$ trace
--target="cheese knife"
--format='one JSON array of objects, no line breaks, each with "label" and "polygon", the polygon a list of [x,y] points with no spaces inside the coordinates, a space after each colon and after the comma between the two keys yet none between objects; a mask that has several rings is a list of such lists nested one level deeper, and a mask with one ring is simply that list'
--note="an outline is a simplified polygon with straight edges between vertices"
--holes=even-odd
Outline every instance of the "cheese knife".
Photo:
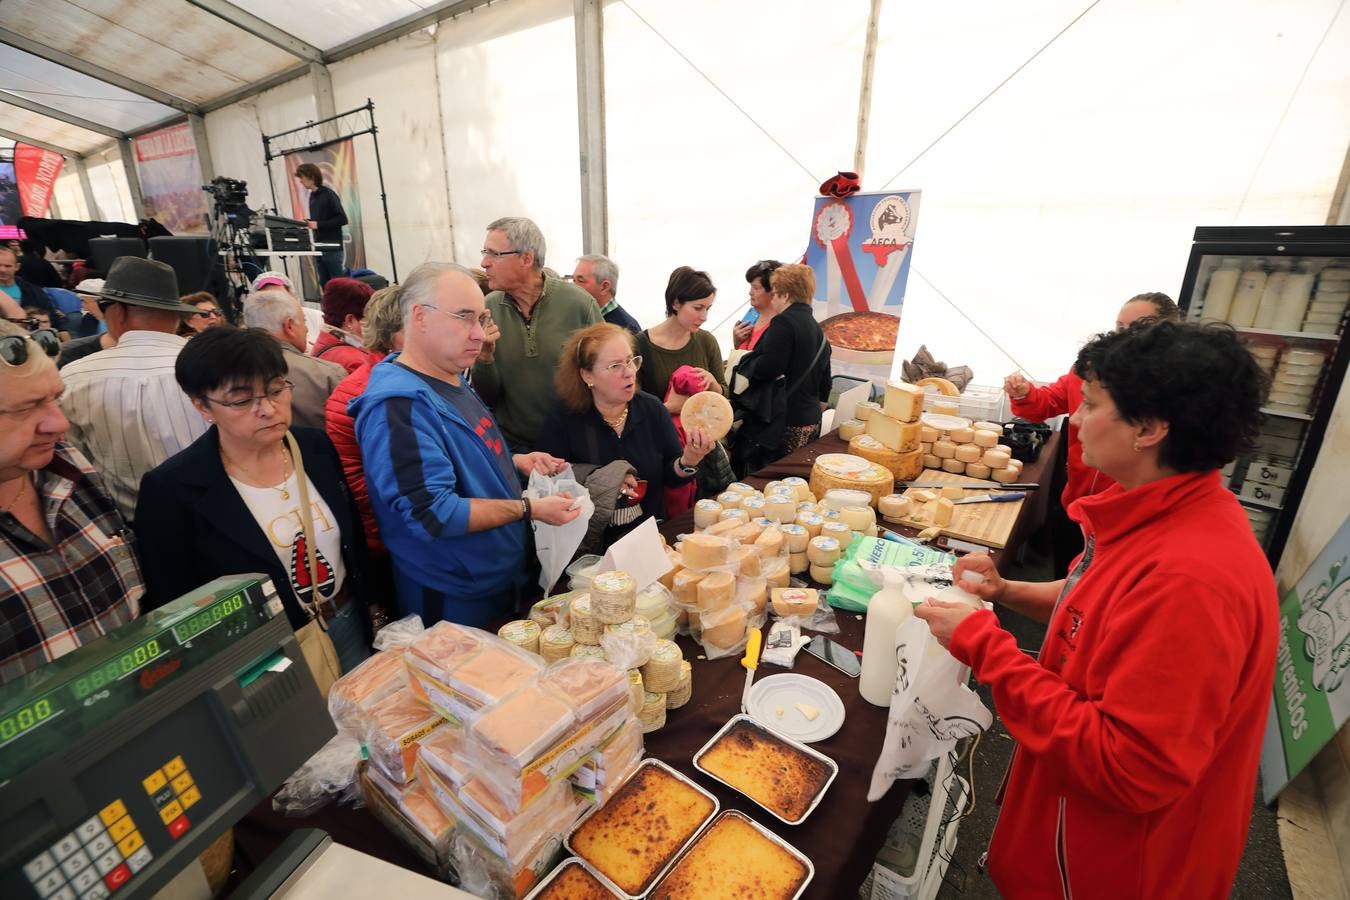
[{"label": "cheese knife", "polygon": [[751,627],[749,631],[746,652],[741,661],[742,666],[746,668],[746,675],[742,697],[741,712],[748,712],[748,697],[751,689],[753,677],[758,664],[762,641],[762,633],[759,627]]},{"label": "cheese knife", "polygon": [[1008,502],[1020,500],[1026,496],[1026,492],[1014,492],[1002,494],[991,494],[987,493],[958,499],[953,501],[954,505],[977,503],[989,503]]},{"label": "cheese knife", "polygon": [[897,487],[902,489],[917,488],[928,488],[959,487],[965,490],[987,490],[991,489],[1004,490],[1015,490],[1026,491],[1039,489],[1039,483],[1016,483],[1002,484],[990,481],[979,483],[927,482],[901,482],[897,482]]}]

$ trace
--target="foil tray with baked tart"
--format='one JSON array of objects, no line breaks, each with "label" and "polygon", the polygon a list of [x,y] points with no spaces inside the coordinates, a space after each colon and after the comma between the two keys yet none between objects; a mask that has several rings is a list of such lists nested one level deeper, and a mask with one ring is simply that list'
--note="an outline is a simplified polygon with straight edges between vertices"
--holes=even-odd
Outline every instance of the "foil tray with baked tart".
[{"label": "foil tray with baked tart", "polygon": [[838,764],[819,752],[770,730],[749,716],[743,714],[733,717],[693,758],[694,767],[744,795],[785,823],[799,825],[813,811],[838,773]]},{"label": "foil tray with baked tart", "polygon": [[728,809],[721,813],[702,833],[649,894],[650,900],[720,900],[733,897],[739,900],[797,900],[814,875],[814,867],[804,854],[738,810]]},{"label": "foil tray with baked tart", "polygon": [[719,803],[713,795],[664,763],[654,759],[645,759],[605,805],[588,814],[567,837],[565,844],[571,854],[584,860],[622,895],[631,898],[641,898],[669,868],[679,854],[719,810]]},{"label": "foil tray with baked tart", "polygon": [[845,362],[864,364],[884,364],[892,362],[898,337],[900,318],[891,314],[869,311],[843,313],[832,316],[821,322],[822,331],[832,347],[832,358]]},{"label": "foil tray with baked tart", "polygon": [[564,860],[529,893],[524,900],[619,900],[620,895],[606,886],[592,867],[580,858],[571,857]]}]

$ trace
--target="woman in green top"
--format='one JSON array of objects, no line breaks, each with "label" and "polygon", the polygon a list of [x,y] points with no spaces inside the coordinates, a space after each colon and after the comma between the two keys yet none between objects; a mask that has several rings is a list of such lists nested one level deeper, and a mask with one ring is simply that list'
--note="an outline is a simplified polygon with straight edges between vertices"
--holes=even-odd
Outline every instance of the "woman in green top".
[{"label": "woman in green top", "polygon": [[685,365],[693,367],[703,379],[703,389],[726,394],[722,354],[714,337],[702,327],[715,300],[716,289],[707,273],[683,265],[672,272],[665,293],[666,319],[658,325],[638,334],[637,351],[645,360],[639,375],[641,390],[663,399],[671,415],[678,415],[688,395],[669,390],[671,377],[676,370]]}]

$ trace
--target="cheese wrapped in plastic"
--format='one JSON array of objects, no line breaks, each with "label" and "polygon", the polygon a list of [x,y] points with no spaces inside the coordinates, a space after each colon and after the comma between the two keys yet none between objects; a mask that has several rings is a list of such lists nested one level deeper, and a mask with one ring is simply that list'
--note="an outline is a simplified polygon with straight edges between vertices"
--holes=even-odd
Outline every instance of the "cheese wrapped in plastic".
[{"label": "cheese wrapped in plastic", "polygon": [[411,690],[401,690],[372,705],[369,710],[370,719],[364,737],[370,764],[391,781],[401,784],[412,780],[414,763],[418,750],[418,741],[449,723],[415,696]]},{"label": "cheese wrapped in plastic", "polygon": [[627,671],[606,661],[590,659],[571,658],[549,665],[539,680],[539,686],[570,706],[580,723],[606,712],[616,704],[625,701],[629,695]]},{"label": "cheese wrapped in plastic", "polygon": [[443,781],[455,788],[461,787],[473,778],[474,772],[465,755],[466,732],[456,728],[439,728],[419,741],[417,765],[419,779],[424,777],[423,768],[432,772]]},{"label": "cheese wrapped in plastic", "polygon": [[535,684],[528,684],[482,713],[468,731],[489,760],[499,763],[505,771],[519,771],[541,754],[571,729],[576,720],[572,707],[554,694]]},{"label": "cheese wrapped in plastic", "polygon": [[448,680],[450,671],[477,652],[487,634],[480,630],[442,620],[428,630],[407,648],[405,659],[416,675],[419,670],[444,683]]},{"label": "cheese wrapped in plastic", "polygon": [[341,729],[357,736],[362,735],[369,722],[368,708],[388,696],[408,686],[408,677],[401,651],[383,651],[374,654],[337,680],[329,691],[328,708],[335,724]]},{"label": "cheese wrapped in plastic", "polygon": [[449,674],[444,684],[449,690],[449,711],[462,721],[470,721],[483,709],[496,703],[520,688],[534,681],[543,668],[542,660],[494,636],[482,632],[478,652],[460,662]]}]

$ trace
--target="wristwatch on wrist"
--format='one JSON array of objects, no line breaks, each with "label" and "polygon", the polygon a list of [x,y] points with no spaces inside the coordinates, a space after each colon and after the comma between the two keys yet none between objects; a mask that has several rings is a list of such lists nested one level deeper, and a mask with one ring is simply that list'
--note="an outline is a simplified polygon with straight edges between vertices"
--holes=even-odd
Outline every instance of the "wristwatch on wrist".
[{"label": "wristwatch on wrist", "polygon": [[684,476],[691,476],[697,473],[697,466],[689,466],[685,464],[681,458],[677,458],[676,463],[677,470]]}]

